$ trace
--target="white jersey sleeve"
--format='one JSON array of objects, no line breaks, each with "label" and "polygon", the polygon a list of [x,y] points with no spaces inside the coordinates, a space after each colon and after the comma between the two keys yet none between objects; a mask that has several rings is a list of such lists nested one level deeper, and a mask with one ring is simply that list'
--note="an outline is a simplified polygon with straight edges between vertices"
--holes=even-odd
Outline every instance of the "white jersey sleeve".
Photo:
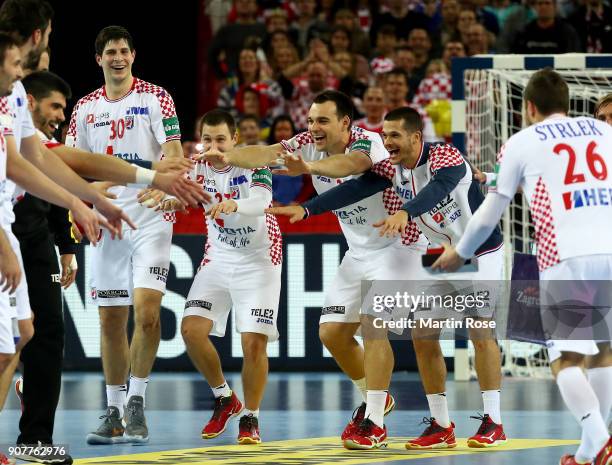
[{"label": "white jersey sleeve", "polygon": [[[82,104],[83,98],[77,102],[72,113],[66,138],[66,145],[81,149],[87,151],[92,151],[85,135],[85,127],[88,123],[87,119],[89,117],[82,112]],[[93,113],[90,118],[93,120]]]},{"label": "white jersey sleeve", "polygon": [[180,127],[174,103],[172,98],[166,90],[160,87],[155,86],[154,90],[150,95],[151,102],[150,105],[150,113],[151,129],[157,141],[161,145],[172,140],[180,140],[181,136]]},{"label": "white jersey sleeve", "polygon": [[517,139],[510,139],[506,144],[502,145],[497,157],[497,162],[495,170],[495,175],[489,188],[489,192],[496,192],[511,199],[513,198],[517,191],[522,179],[524,168],[523,159],[520,154],[524,151],[524,147],[517,146]]}]

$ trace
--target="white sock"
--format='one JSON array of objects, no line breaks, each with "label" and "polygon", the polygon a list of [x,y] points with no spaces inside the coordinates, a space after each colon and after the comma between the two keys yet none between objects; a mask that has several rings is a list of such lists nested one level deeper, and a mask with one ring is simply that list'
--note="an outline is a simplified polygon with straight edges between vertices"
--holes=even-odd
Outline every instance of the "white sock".
[{"label": "white sock", "polygon": [[494,423],[498,424],[502,424],[501,420],[500,403],[500,390],[489,390],[485,391],[482,391],[483,403],[483,410],[484,414],[488,414]]},{"label": "white sock", "polygon": [[231,395],[232,391],[229,386],[227,382],[227,381],[224,380],[223,384],[219,385],[221,386],[213,387],[211,386],[212,391],[215,398],[222,397],[227,397]]},{"label": "white sock", "polygon": [[446,392],[441,393],[431,394],[426,395],[430,410],[431,416],[436,419],[437,423],[444,428],[448,428],[451,422],[449,417],[447,399]]},{"label": "white sock", "polygon": [[355,386],[359,391],[363,397],[363,401],[366,402],[367,400],[367,396],[366,379],[364,376],[363,378],[355,380],[353,379],[351,380]]},{"label": "white sock", "polygon": [[252,415],[253,417],[258,418],[259,414],[259,409],[254,410],[250,410],[245,408],[242,413],[243,417],[244,416]]},{"label": "white sock", "polygon": [[124,413],[124,407],[127,401],[127,385],[123,384],[121,385],[106,385],[107,403],[107,407],[114,407],[118,408],[121,419]]},{"label": "white sock", "polygon": [[366,405],[365,418],[368,418],[377,425],[382,428],[384,425],[384,411],[388,391],[384,390],[367,390]]},{"label": "white sock", "polygon": [[609,436],[606,426],[601,416],[598,400],[581,367],[569,367],[560,371],[557,376],[557,384],[565,404],[581,426],[583,433],[581,443],[575,455],[576,461],[585,462],[592,460],[608,440]]},{"label": "white sock", "polygon": [[612,404],[612,367],[601,367],[597,368],[594,368],[587,370],[587,374],[589,382],[599,401],[600,405],[600,412],[604,421],[607,422]]},{"label": "white sock", "polygon": [[130,377],[128,393],[127,397],[128,401],[133,396],[141,396],[143,399],[143,407],[145,404],[145,396],[147,385],[149,381],[149,378],[139,378],[132,375]]}]

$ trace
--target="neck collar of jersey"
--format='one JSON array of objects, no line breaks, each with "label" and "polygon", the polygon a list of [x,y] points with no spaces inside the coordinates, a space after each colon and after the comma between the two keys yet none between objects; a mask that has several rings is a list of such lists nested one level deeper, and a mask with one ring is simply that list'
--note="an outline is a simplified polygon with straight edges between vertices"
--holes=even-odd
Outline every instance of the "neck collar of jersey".
[{"label": "neck collar of jersey", "polygon": [[232,168],[232,165],[228,165],[223,168],[219,169],[215,168],[212,164],[213,163],[207,162],[208,166],[210,166],[211,170],[217,173],[225,173],[229,172]]},{"label": "neck collar of jersey", "polygon": [[543,121],[551,119],[555,119],[566,118],[567,116],[566,114],[562,113],[553,113],[553,114],[546,116]]},{"label": "neck collar of jersey", "polygon": [[123,99],[131,94],[135,87],[137,82],[137,78],[136,77],[132,77],[132,83],[127,93],[120,97],[116,99],[112,99],[108,98],[106,91],[106,85],[103,86],[103,90],[102,94],[105,100],[109,102],[115,102],[119,101]]},{"label": "neck collar of jersey", "polygon": [[417,168],[420,164],[422,158],[425,151],[424,149],[425,145],[423,141],[421,143],[419,156],[416,161],[414,165],[412,167],[408,167],[406,168],[413,169]]}]

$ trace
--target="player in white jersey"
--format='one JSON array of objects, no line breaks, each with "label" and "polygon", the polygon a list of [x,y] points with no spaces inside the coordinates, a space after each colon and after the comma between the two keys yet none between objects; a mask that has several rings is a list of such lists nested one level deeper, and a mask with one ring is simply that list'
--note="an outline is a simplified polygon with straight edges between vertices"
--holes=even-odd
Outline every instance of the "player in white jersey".
[{"label": "player in white jersey", "polygon": [[[344,207],[363,198],[392,187],[405,204],[398,211],[376,223],[382,237],[391,237],[404,230],[410,218],[414,221],[432,245],[457,242],[463,231],[467,220],[478,207],[483,198],[477,185],[473,182],[471,169],[458,150],[450,145],[424,143],[422,138],[423,122],[418,112],[406,106],[386,114],[383,129],[384,146],[390,152],[390,159],[373,165],[371,171],[360,177],[341,184],[309,203],[317,213]],[[439,341],[440,331],[419,323],[411,332],[419,368],[431,413],[429,425],[420,437],[409,441],[405,446],[409,449],[431,449],[456,447],[454,427],[449,417],[445,389],[446,368]],[[468,442],[469,447],[490,447],[504,443],[506,439],[501,422],[500,406],[501,364],[499,347],[491,330],[473,330],[469,331],[477,354],[477,372],[483,397],[484,413],[481,426]],[[485,280],[500,280],[503,261],[502,237],[497,229],[478,251],[478,272],[453,278],[454,285],[449,275],[429,275],[407,278],[434,281],[422,290],[428,295],[446,295],[450,292],[455,293],[468,284],[466,292],[489,297],[485,307],[464,313],[471,321],[475,318],[490,319],[496,299],[496,287]],[[417,308],[415,319],[427,322],[433,319],[464,317],[453,309]],[[408,291],[417,295],[421,291],[419,283],[411,283]],[[363,438],[354,437],[355,442],[364,443]],[[389,170],[389,162],[396,166]],[[281,209],[288,212],[292,209]]]},{"label": "player in white jersey", "polygon": [[594,117],[599,120],[607,123],[612,126],[612,93],[610,93],[600,99],[597,103],[594,113]]},{"label": "player in white jersey", "polygon": [[[242,414],[239,423],[238,444],[256,444],[261,442],[258,419],[260,405],[263,398],[268,373],[267,342],[278,340],[277,326],[282,264],[282,236],[275,217],[263,212],[272,203],[272,180],[269,168],[246,169],[231,166],[217,160],[209,161],[201,159],[192,175],[214,199],[212,208],[206,213],[207,237],[203,258],[187,297],[182,323],[182,333],[190,358],[209,384],[215,398],[214,414],[201,431],[202,439],[211,439],[221,434],[232,417]],[[209,336],[224,336],[230,309],[234,312],[235,330],[240,333],[243,352],[242,380],[244,392],[244,407],[225,379],[218,354]],[[222,110],[213,110],[203,116],[201,122],[201,141],[206,154],[222,154],[232,150],[237,142],[236,125],[232,115]],[[168,208],[166,204],[176,200],[163,202],[163,209]]]},{"label": "player in white jersey", "polygon": [[[334,212],[338,218],[349,247],[330,288],[326,294],[320,322],[319,334],[323,343],[330,351],[341,368],[359,389],[364,401],[356,410],[354,416],[344,430],[341,437],[347,447],[353,446],[348,441],[357,430],[378,428],[377,439],[364,448],[380,447],[386,445],[386,432],[382,417],[394,408],[394,399],[387,393],[393,366],[393,353],[387,338],[366,338],[365,345],[374,348],[365,352],[354,337],[360,327],[361,280],[380,280],[415,277],[420,273],[420,254],[426,247],[413,223],[407,226],[401,239],[379,237],[372,225],[400,207],[401,202],[393,190],[389,189]],[[302,164],[289,171],[279,173],[293,175],[312,172],[314,188],[321,194],[367,170],[375,163],[384,161],[388,155],[378,134],[352,127],[352,103],[346,95],[336,91],[324,91],[315,98],[309,112],[309,130],[277,145],[239,149],[230,153],[226,158],[231,164],[246,167],[275,164],[280,152],[285,151],[301,155]],[[302,206],[288,207],[288,210],[298,210],[297,216],[303,217],[306,211]],[[319,166],[324,167],[332,159],[332,168],[325,172],[318,171]],[[274,208],[271,212],[285,212]]]},{"label": "player in white jersey", "polygon": [[[100,309],[102,358],[106,382],[108,409],[103,422],[97,430],[89,434],[87,438],[89,444],[106,444],[126,441],[135,442],[148,442],[148,430],[144,416],[145,392],[160,340],[161,332],[159,314],[168,275],[173,218],[145,207],[138,202],[138,188],[121,186],[110,189],[118,197],[113,202],[127,211],[138,227],[136,231],[128,231],[122,240],[112,241],[110,235],[103,231],[99,246],[93,249],[93,295]],[[183,157],[178,120],[172,98],[165,89],[133,77],[131,69],[135,56],[132,37],[126,29],[118,26],[110,26],[101,30],[95,41],[96,59],[104,74],[105,85],[78,101],[73,111],[66,142],[80,149],[102,153],[129,160],[159,161],[162,155],[179,159]],[[135,326],[130,348],[127,336],[127,324],[130,304],[134,306]],[[131,372],[128,392],[126,386],[127,374]],[[125,421],[125,432],[121,424],[122,417]]]},{"label": "player in white jersey", "polygon": [[[608,283],[612,280],[612,242],[608,236],[612,226],[612,216],[609,211],[612,200],[612,126],[588,117],[569,118],[569,93],[567,85],[559,74],[548,68],[532,74],[523,94],[527,122],[531,125],[509,138],[498,154],[497,178],[483,204],[470,221],[463,237],[455,247],[449,247],[433,266],[448,270],[457,269],[474,251],[495,226],[520,186],[528,202],[536,233],[537,258],[540,275],[540,298],[545,311],[551,307],[558,312],[563,312],[563,300],[577,298],[577,287],[588,290],[598,297],[604,296],[603,301],[588,302],[585,317],[590,317],[597,310],[607,333],[596,338],[610,344],[612,321]],[[554,339],[555,332],[547,344],[553,372],[565,403],[582,428],[582,439],[576,454],[562,456],[561,465],[585,464],[608,465],[612,462],[612,442],[604,420],[609,414],[612,387],[612,357],[608,356],[601,376],[596,379],[587,379],[582,369],[586,356],[595,354],[599,351],[594,338],[573,340],[571,334],[564,340]],[[547,318],[542,319],[546,333]],[[573,304],[571,312],[578,311]]]}]

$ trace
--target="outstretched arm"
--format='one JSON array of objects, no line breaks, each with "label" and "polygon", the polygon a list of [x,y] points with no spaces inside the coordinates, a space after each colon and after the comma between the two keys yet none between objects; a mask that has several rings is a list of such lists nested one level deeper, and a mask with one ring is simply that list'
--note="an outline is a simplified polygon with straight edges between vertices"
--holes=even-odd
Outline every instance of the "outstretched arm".
[{"label": "outstretched arm", "polygon": [[280,144],[276,144],[268,146],[263,146],[259,145],[247,146],[234,149],[229,152],[221,152],[213,150],[207,152],[200,158],[205,158],[209,160],[243,168],[252,169],[268,166],[273,166],[278,164],[276,160],[280,158],[280,154],[283,150]]},{"label": "outstretched arm", "polygon": [[283,156],[284,168],[272,171],[276,174],[294,176],[305,174],[318,175],[333,178],[341,178],[352,175],[360,174],[365,172],[371,168],[373,164],[370,157],[360,152],[352,152],[348,154],[340,154],[328,156],[325,159],[307,162],[300,156],[296,154],[287,154]]}]

